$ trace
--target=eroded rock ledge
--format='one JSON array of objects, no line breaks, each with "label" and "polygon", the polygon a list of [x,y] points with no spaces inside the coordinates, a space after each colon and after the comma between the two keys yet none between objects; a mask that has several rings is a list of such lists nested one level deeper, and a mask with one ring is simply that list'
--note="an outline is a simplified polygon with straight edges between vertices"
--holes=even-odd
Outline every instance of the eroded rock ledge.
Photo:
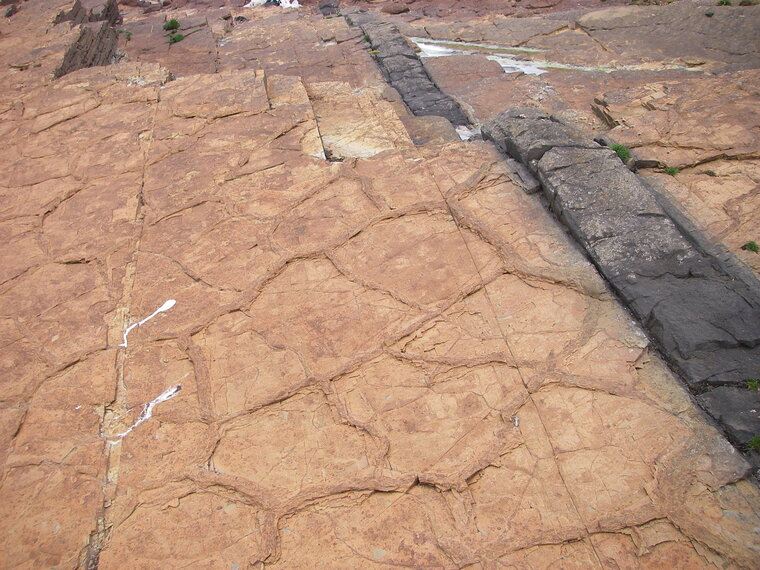
[{"label": "eroded rock ledge", "polygon": [[[656,340],[665,356],[680,373],[693,392],[700,394],[720,386],[737,386],[760,375],[760,285],[739,279],[713,256],[697,245],[700,241],[675,222],[661,206],[652,190],[620,161],[614,152],[587,139],[580,133],[538,109],[508,109],[483,127],[484,138],[493,141],[502,152],[515,157],[528,166],[541,181],[544,194],[556,215],[569,229],[613,288]],[[735,442],[745,445],[751,436],[747,426],[738,428],[728,419],[727,407],[749,419],[754,415],[746,412],[756,403],[747,398],[736,401],[731,390],[720,388],[700,400],[713,417],[724,425]],[[754,433],[760,432],[760,425],[755,425]]]}]

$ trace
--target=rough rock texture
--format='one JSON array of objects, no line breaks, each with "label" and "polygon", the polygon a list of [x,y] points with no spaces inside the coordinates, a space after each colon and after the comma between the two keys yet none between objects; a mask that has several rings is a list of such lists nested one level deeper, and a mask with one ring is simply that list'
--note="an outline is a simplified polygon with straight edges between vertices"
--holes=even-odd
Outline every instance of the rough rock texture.
[{"label": "rough rock texture", "polygon": [[[720,267],[717,260],[705,254],[662,208],[649,188],[625,167],[614,152],[592,143],[583,144],[583,135],[534,109],[511,109],[483,127],[484,138],[495,142],[496,146],[530,164],[540,179],[550,206],[584,248],[611,285],[658,341],[664,353],[695,389],[704,389],[701,385],[744,384],[748,379],[760,376],[760,287],[749,286]],[[707,409],[721,422],[727,414],[714,399],[720,397],[716,392]],[[724,422],[731,433],[744,444],[749,439],[730,420]],[[751,418],[752,429],[760,432],[760,416],[756,414]]]},{"label": "rough rock texture", "polygon": [[339,0],[319,0],[318,8],[323,16],[332,16],[338,14],[340,11],[340,4]]},{"label": "rough rock texture", "polygon": [[483,43],[504,48],[518,46],[542,51],[510,54],[521,61],[576,66],[539,75],[507,74],[491,57],[493,49],[446,57],[422,58],[427,71],[444,92],[454,97],[476,121],[488,121],[515,104],[533,106],[582,128],[591,138],[606,131],[613,140],[632,149],[639,168],[676,167],[683,172],[675,177],[653,174],[659,188],[700,229],[758,272],[760,255],[740,248],[749,241],[760,241],[756,163],[760,150],[757,132],[760,87],[757,68],[759,45],[756,31],[760,25],[760,11],[752,7],[719,7],[696,2],[680,2],[661,7],[633,6],[602,10],[585,15],[557,14],[551,18],[512,19],[489,16],[442,23],[431,18],[395,22],[406,35]]},{"label": "rough rock texture", "polygon": [[598,97],[596,107],[611,125],[610,137],[634,150],[640,165],[654,167],[664,165],[682,170],[675,177],[654,173],[649,174],[694,222],[714,239],[722,242],[760,275],[760,255],[740,248],[749,241],[756,241],[760,235],[760,221],[756,214],[760,205],[760,178],[758,171],[760,152],[760,70],[751,69],[721,77],[648,84],[638,88],[612,91]]},{"label": "rough rock texture", "polygon": [[[583,144],[582,134],[534,109],[511,109],[482,127],[484,137],[532,167],[538,176],[550,206],[588,253],[603,275],[655,338],[669,361],[673,363],[693,389],[703,391],[706,385],[722,385],[730,383],[744,387],[748,379],[760,376],[760,287],[745,283],[720,265],[719,260],[700,250],[691,237],[662,208],[649,188],[626,168],[614,152],[591,143]],[[744,392],[721,388],[699,398],[709,413],[724,426],[735,440],[745,446],[760,429],[760,416],[749,399],[739,403]]]},{"label": "rough rock texture", "polygon": [[[453,96],[477,121],[491,120],[516,101],[557,117],[585,131],[586,143],[596,137],[629,146],[640,173],[659,193],[657,210],[664,209],[695,241],[695,247],[718,265],[698,274],[699,279],[731,274],[728,289],[739,289],[739,296],[706,294],[705,306],[727,302],[740,317],[733,320],[711,309],[705,313],[718,328],[699,333],[699,316],[690,311],[688,297],[673,297],[667,290],[678,290],[682,280],[674,279],[660,294],[671,297],[670,309],[657,308],[652,324],[677,320],[686,324],[684,332],[666,339],[671,356],[680,358],[677,347],[696,356],[703,348],[737,344],[728,335],[751,347],[755,341],[744,335],[756,318],[740,290],[756,289],[760,255],[752,251],[751,242],[759,243],[760,179],[755,172],[760,145],[757,139],[758,80],[757,66],[759,11],[750,7],[717,7],[697,2],[680,2],[664,7],[624,7],[584,14],[557,14],[550,18],[509,19],[483,15],[463,21],[441,22],[431,18],[393,20],[407,36],[447,40],[454,53],[447,57],[422,57],[427,71],[445,93]],[[738,386],[758,373],[751,366],[737,366],[732,374]],[[701,378],[716,371],[711,358],[704,355],[696,373]],[[518,73],[514,63],[536,66],[543,74]],[[620,238],[605,242],[606,249],[629,248]],[[726,423],[733,442],[744,442]],[[615,159],[595,160],[601,170]],[[661,171],[664,167],[681,169],[672,176]],[[706,288],[700,284],[691,294],[704,295]],[[610,228],[592,226],[590,236]],[[648,245],[667,249],[668,244],[654,241]],[[615,233],[626,227],[615,219]],[[661,223],[651,217],[647,223],[653,227]],[[605,200],[613,211],[617,200]],[[642,313],[651,314],[645,302]],[[704,347],[699,342],[712,337]],[[547,148],[537,145],[539,154]],[[516,47],[535,51],[515,51]]]},{"label": "rough rock texture", "polygon": [[[741,7],[716,6],[686,2],[676,2],[662,8],[651,6],[635,6],[619,7],[587,14],[578,19],[578,25],[594,39],[616,53],[639,59],[679,58],[686,62],[699,64],[716,59],[732,66],[745,67],[756,67],[760,49],[760,39],[757,35],[757,15],[754,6]],[[631,28],[636,28],[636,34],[624,33]],[[667,32],[663,34],[662,27],[667,27]]]},{"label": "rough rock texture", "polygon": [[757,427],[760,420],[760,392],[742,388],[720,387],[698,397],[700,402],[711,415],[728,426],[729,431],[737,440],[740,444],[747,445],[757,434]]},{"label": "rough rock texture", "polygon": [[[10,142],[0,159],[1,288],[0,293],[0,552],[9,567],[369,567],[564,566],[752,567],[757,559],[760,493],[745,477],[750,467],[707,421],[557,222],[517,182],[491,145],[481,142],[413,145],[388,109],[401,113],[355,33],[340,20],[266,7],[229,10],[248,20],[224,33],[224,13],[209,13],[182,57],[163,44],[163,31],[143,27],[145,55],[133,50],[116,65],[80,69],[53,81],[52,73],[77,35],[68,23],[50,24],[63,6],[32,0],[0,27],[2,136]],[[342,102],[358,89],[349,125],[362,115],[372,129],[341,128],[340,115],[329,105],[331,92]],[[341,145],[343,161],[323,160],[322,123]],[[124,26],[135,26],[159,16],[124,9]],[[164,12],[193,22],[191,9]],[[370,156],[349,156],[356,149],[383,148]],[[168,298],[177,302],[146,321]]]},{"label": "rough rock texture", "polygon": [[729,83],[725,77],[699,77],[666,82],[652,83],[639,87],[609,91],[598,97],[595,106],[612,128],[609,133],[611,137],[633,149],[640,160],[653,162],[655,166],[671,166],[681,168],[704,164],[719,159],[757,158],[760,153],[760,70],[754,69],[731,74]]},{"label": "rough rock texture", "polygon": [[111,63],[116,53],[117,37],[116,31],[106,22],[83,25],[78,38],[67,51],[60,66],[55,72],[55,78],[79,69],[101,65],[106,65]]}]

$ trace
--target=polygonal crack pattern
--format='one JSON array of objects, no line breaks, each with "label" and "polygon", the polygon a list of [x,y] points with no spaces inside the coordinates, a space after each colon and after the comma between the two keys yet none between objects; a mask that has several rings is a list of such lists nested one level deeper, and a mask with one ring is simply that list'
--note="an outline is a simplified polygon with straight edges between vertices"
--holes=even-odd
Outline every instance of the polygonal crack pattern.
[{"label": "polygonal crack pattern", "polygon": [[[126,63],[70,73],[43,92],[24,93],[27,111],[8,120],[23,137],[0,160],[9,173],[0,187],[5,268],[0,290],[0,407],[0,489],[2,552],[9,565],[54,566],[197,566],[363,567],[369,564],[450,567],[501,564],[606,566],[613,559],[650,564],[677,559],[689,566],[721,563],[750,566],[755,562],[758,490],[742,479],[747,466],[703,419],[587,263],[547,212],[512,182],[493,148],[478,142],[418,147],[399,145],[367,158],[330,162],[311,155],[317,125],[300,83],[247,70],[179,79],[161,88],[166,76],[155,64]],[[124,343],[124,329],[155,312],[169,298],[177,303],[132,330]],[[266,91],[277,84],[276,105]]]}]

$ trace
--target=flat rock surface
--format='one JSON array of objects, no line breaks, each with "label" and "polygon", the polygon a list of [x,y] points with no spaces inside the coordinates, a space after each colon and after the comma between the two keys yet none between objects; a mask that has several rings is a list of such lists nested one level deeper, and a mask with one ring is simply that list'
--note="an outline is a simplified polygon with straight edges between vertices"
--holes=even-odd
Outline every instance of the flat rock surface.
[{"label": "flat rock surface", "polygon": [[0,549],[7,567],[274,567],[295,568],[566,566],[585,567],[753,567],[758,559],[760,492],[746,477],[750,466],[710,424],[560,225],[516,180],[490,143],[430,141],[417,147],[404,126],[408,113],[385,85],[359,33],[339,19],[321,19],[315,11],[227,6],[233,23],[198,4],[164,12],[202,30],[169,47],[153,13],[123,7],[124,24],[134,30],[122,61],[50,78],[78,30],[53,22],[59,6],[31,0],[0,24],[3,154],[0,158],[0,223],[2,271],[0,278]]}]

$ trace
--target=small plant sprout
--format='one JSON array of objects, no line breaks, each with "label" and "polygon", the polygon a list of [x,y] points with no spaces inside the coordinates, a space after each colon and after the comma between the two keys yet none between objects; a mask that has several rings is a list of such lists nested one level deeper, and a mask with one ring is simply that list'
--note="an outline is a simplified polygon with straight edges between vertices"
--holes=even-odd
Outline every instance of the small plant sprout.
[{"label": "small plant sprout", "polygon": [[751,450],[756,451],[760,451],[760,435],[756,435],[750,439],[747,444],[747,447]]},{"label": "small plant sprout", "polygon": [[745,382],[747,383],[746,384],[747,390],[754,391],[759,391],[760,389],[760,380],[758,379],[750,379]]},{"label": "small plant sprout", "polygon": [[163,23],[163,28],[165,31],[169,31],[176,30],[180,28],[180,24],[178,20],[173,18]]},{"label": "small plant sprout", "polygon": [[756,253],[760,252],[760,246],[754,241],[749,241],[742,245],[741,248],[742,250],[749,251]]},{"label": "small plant sprout", "polygon": [[614,144],[609,147],[615,152],[622,162],[626,163],[631,157],[631,153],[629,149],[625,146],[620,144]]},{"label": "small plant sprout", "polygon": [[705,170],[701,173],[712,177],[716,177],[718,175],[712,170]]},{"label": "small plant sprout", "polygon": [[732,6],[732,1],[730,0],[718,0],[717,5],[720,6]]},{"label": "small plant sprout", "polygon": [[671,176],[675,176],[680,173],[679,169],[675,167],[671,167],[665,166],[662,171],[666,174]]},{"label": "small plant sprout", "polygon": [[169,37],[169,44],[173,44],[181,41],[186,37],[182,34],[171,34]]},{"label": "small plant sprout", "polygon": [[364,34],[361,39],[362,39],[363,42],[369,42],[370,40],[369,36],[366,34]]},{"label": "small plant sprout", "polygon": [[123,30],[117,30],[117,34],[123,34],[128,42],[130,39],[131,41],[132,33],[131,31]]}]

